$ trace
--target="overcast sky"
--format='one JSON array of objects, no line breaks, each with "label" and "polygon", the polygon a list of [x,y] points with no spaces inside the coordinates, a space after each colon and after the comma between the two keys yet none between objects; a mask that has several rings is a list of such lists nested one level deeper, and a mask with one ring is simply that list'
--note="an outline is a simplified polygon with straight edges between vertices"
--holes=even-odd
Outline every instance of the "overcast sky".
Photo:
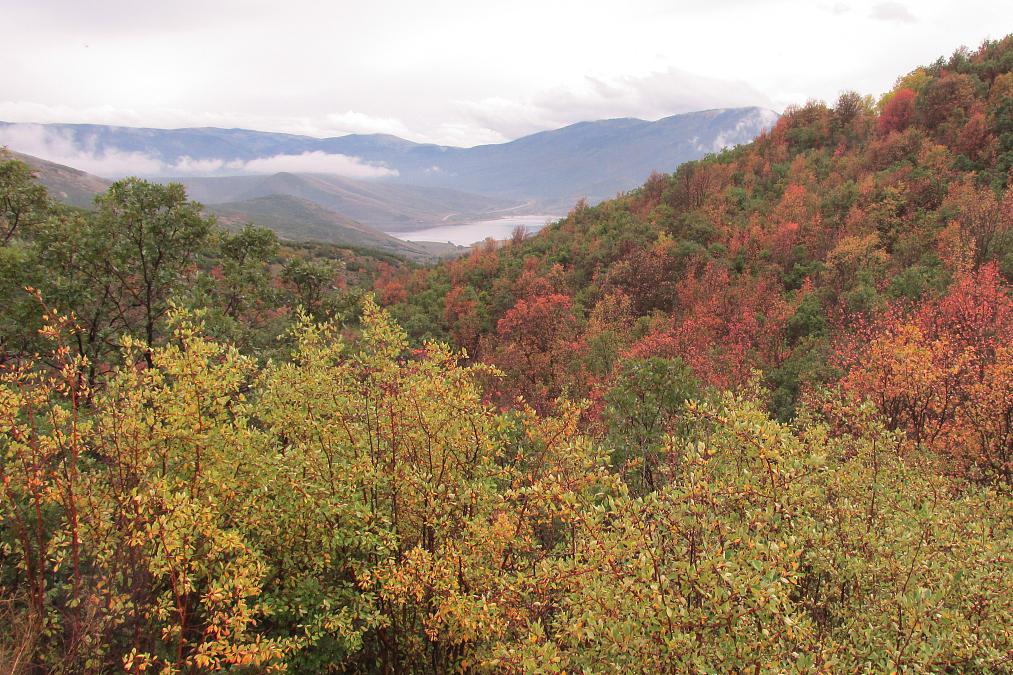
[{"label": "overcast sky", "polygon": [[373,0],[364,2],[287,0],[0,0],[0,69],[0,120],[20,122],[84,122],[158,127],[232,126],[324,136],[376,132],[391,133],[413,140],[465,145],[502,141],[581,120],[625,116],[653,119],[676,113],[716,107],[759,105],[777,110],[812,97],[832,101],[846,88],[877,95],[891,87],[895,77],[964,45],[974,48],[986,37],[997,38],[1013,30],[1013,2],[970,0],[871,1],[626,0],[622,2],[528,0]]}]

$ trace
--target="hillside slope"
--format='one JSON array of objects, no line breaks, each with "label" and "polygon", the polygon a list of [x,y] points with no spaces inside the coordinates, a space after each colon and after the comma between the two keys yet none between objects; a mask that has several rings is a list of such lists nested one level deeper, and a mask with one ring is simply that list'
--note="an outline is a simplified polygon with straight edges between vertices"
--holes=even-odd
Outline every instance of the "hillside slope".
[{"label": "hillside slope", "polygon": [[234,228],[249,222],[272,229],[280,238],[297,241],[311,241],[337,244],[362,249],[369,249],[391,253],[419,262],[432,260],[440,255],[454,252],[454,247],[447,245],[438,250],[430,245],[419,245],[401,240],[320,206],[315,202],[285,194],[271,194],[239,201],[210,205],[205,208],[217,216],[220,224],[227,227]]},{"label": "hillside slope", "polygon": [[356,180],[327,174],[297,174],[284,172],[265,176],[189,177],[165,179],[183,183],[191,197],[206,204],[216,204],[253,199],[274,195],[287,195],[305,200],[381,231],[391,232],[418,230],[434,224],[448,224],[488,218],[517,204],[513,201],[486,197],[443,188],[411,186],[377,181]]},{"label": "hillside slope", "polygon": [[12,156],[28,165],[36,172],[38,181],[47,188],[52,198],[67,204],[84,208],[91,207],[95,196],[105,191],[112,182],[74,168],[51,162],[40,158],[11,151]]},{"label": "hillside slope", "polygon": [[[745,386],[756,370],[762,372],[772,411],[787,420],[806,393],[831,384],[878,401],[891,426],[921,439],[928,433],[967,471],[1009,475],[1013,468],[1003,432],[975,431],[970,412],[982,388],[997,387],[1007,407],[1013,399],[1010,381],[990,380],[1009,366],[1013,321],[1009,283],[1013,270],[1013,37],[910,72],[875,107],[856,93],[843,94],[833,107],[818,102],[786,111],[772,131],[745,146],[681,166],[674,175],[655,175],[637,191],[593,207],[581,207],[534,237],[502,247],[487,247],[430,271],[380,278],[376,290],[416,335],[449,338],[508,373],[500,393],[503,403],[518,395],[549,408],[557,395],[586,396],[598,402],[627,363],[649,358],[680,359],[700,382],[723,389]],[[918,353],[924,361],[907,366],[904,354]]]}]

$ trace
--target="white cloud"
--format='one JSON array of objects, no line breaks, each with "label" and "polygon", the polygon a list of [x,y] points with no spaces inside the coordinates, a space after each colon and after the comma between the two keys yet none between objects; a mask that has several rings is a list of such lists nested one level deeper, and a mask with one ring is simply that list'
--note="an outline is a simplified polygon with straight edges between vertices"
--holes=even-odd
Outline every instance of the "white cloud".
[{"label": "white cloud", "polygon": [[878,3],[872,7],[870,14],[871,18],[887,21],[914,23],[917,19],[906,5],[892,0]]},{"label": "white cloud", "polygon": [[478,123],[473,119],[457,122],[442,122],[426,137],[432,142],[449,146],[468,147],[478,145],[500,143],[513,139],[513,137]]},{"label": "white cloud", "polygon": [[65,105],[50,105],[32,101],[0,101],[0,121],[26,123],[68,123],[163,128],[204,127],[241,128],[322,137],[352,134],[390,134],[410,138],[416,135],[398,118],[375,116],[352,110],[341,113],[327,113],[316,116],[275,116],[220,112],[191,112],[174,108],[148,108],[143,110],[110,106],[77,107]]},{"label": "white cloud", "polygon": [[[1000,38],[1013,23],[1013,3],[989,0],[816,0],[674,2],[667,0],[548,2],[544,0],[347,3],[312,0],[177,0],[169,4],[123,0],[45,0],[0,2],[7,30],[0,48],[5,64],[0,120],[23,122],[80,122],[160,127],[236,127],[320,136],[350,133],[389,133],[415,140],[461,145],[492,142],[582,119],[612,116],[660,117],[694,108],[755,104],[777,109],[812,98],[833,100],[844,88],[874,94],[890,89],[897,76],[964,45],[975,46],[985,37]],[[664,77],[672,69],[697,76]]]},{"label": "white cloud", "polygon": [[[226,165],[225,161],[220,159],[195,159],[188,156],[183,156],[176,162],[171,167],[170,171],[175,175],[204,175],[217,173],[221,171]],[[165,165],[162,165],[164,171]]]},{"label": "white cloud", "polygon": [[218,113],[196,113],[170,108],[149,109],[123,108],[108,105],[92,106],[51,105],[34,101],[18,100],[0,101],[0,120],[11,122],[34,123],[70,123],[169,128],[189,126],[233,126],[237,118],[231,115]]},{"label": "white cloud", "polygon": [[378,165],[367,163],[355,157],[318,151],[292,155],[277,155],[249,160],[195,159],[185,155],[173,163],[166,163],[153,156],[140,152],[98,147],[93,136],[75,140],[69,132],[63,132],[35,124],[19,124],[0,128],[0,146],[107,178],[118,178],[131,175],[144,176],[170,176],[292,172],[303,173],[325,173],[363,179],[396,176],[397,171]]},{"label": "white cloud", "polygon": [[226,164],[225,168],[233,172],[270,174],[279,172],[336,174],[353,178],[378,178],[398,175],[397,171],[383,166],[361,162],[360,158],[339,154],[331,154],[320,151],[312,151],[296,155],[286,154],[258,158],[246,161],[233,161]]},{"label": "white cloud", "polygon": [[726,130],[718,134],[709,151],[718,152],[740,142],[742,138],[752,138],[759,134],[761,130],[772,128],[779,116],[774,111],[761,109],[754,114],[739,120],[733,129]]},{"label": "white cloud", "polygon": [[138,152],[128,152],[115,149],[97,150],[92,140],[86,141],[83,145],[75,142],[69,134],[63,134],[40,125],[28,124],[0,128],[0,146],[6,146],[13,150],[79,169],[86,172],[105,177],[119,177],[132,174],[151,175],[158,173],[163,166],[157,159]]}]

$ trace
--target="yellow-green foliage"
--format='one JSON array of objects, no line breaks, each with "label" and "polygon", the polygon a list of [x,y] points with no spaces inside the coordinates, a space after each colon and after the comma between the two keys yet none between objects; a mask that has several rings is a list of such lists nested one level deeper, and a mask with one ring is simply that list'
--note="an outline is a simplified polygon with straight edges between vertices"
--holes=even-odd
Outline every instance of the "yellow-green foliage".
[{"label": "yellow-green foliage", "polygon": [[[151,352],[152,367],[123,366],[97,392],[87,389],[86,364],[58,346],[48,371],[27,366],[5,373],[0,391],[0,608],[13,630],[0,637],[0,670],[73,672],[336,671],[670,672],[947,670],[999,672],[1009,667],[1013,619],[1012,502],[1003,488],[972,486],[947,476],[884,428],[872,408],[803,408],[793,428],[771,420],[751,394],[685,404],[678,436],[667,436],[654,451],[654,489],[630,491],[625,466],[610,464],[617,438],[602,443],[581,431],[582,406],[562,403],[555,418],[528,409],[500,412],[484,402],[482,382],[499,375],[436,343],[411,351],[403,331],[367,299],[361,335],[349,341],[332,325],[303,320],[292,333],[292,359],[259,367],[233,347],[204,337],[198,316],[176,315],[172,340]],[[124,364],[144,363],[146,349],[127,340]],[[58,341],[70,328],[57,320],[48,337]]]}]

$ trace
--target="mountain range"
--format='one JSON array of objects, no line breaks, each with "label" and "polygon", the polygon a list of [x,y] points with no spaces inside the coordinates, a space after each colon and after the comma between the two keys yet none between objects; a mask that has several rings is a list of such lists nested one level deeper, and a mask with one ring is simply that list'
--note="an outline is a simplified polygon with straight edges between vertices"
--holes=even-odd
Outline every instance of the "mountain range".
[{"label": "mountain range", "polygon": [[[18,147],[14,140],[82,149],[99,158],[112,152],[151,159],[142,169],[170,175],[222,175],[248,172],[249,168],[271,166],[258,160],[318,153],[356,158],[386,182],[453,189],[522,203],[531,201],[543,210],[554,208],[565,210],[582,197],[593,203],[638,186],[653,171],[671,172],[682,163],[732,145],[751,141],[760,131],[771,127],[779,115],[767,109],[751,107],[690,112],[651,121],[629,118],[581,122],[558,129],[536,133],[508,142],[466,148],[415,142],[388,135],[351,135],[323,138],[237,129],[202,128],[158,129],[72,124],[23,125],[0,122],[0,144],[6,142],[13,149],[74,166],[64,158],[45,155],[38,147]],[[40,138],[25,127],[33,127],[47,136]]]},{"label": "mountain range", "polygon": [[532,213],[565,213],[579,198],[595,203],[637,186],[653,171],[671,172],[684,162],[751,140],[778,120],[777,112],[755,107],[691,112],[653,121],[625,118],[583,122],[501,143],[466,148],[414,142],[388,135],[351,135],[323,138],[238,129],[203,128],[159,129],[77,124],[36,125],[0,122],[0,144],[33,156],[30,161],[56,198],[82,207],[109,182],[70,167],[84,165],[111,178],[132,174],[185,184],[191,197],[205,204],[227,222],[254,221],[292,239],[316,239],[374,248],[418,258],[432,254],[432,246],[410,251],[389,234]]}]

